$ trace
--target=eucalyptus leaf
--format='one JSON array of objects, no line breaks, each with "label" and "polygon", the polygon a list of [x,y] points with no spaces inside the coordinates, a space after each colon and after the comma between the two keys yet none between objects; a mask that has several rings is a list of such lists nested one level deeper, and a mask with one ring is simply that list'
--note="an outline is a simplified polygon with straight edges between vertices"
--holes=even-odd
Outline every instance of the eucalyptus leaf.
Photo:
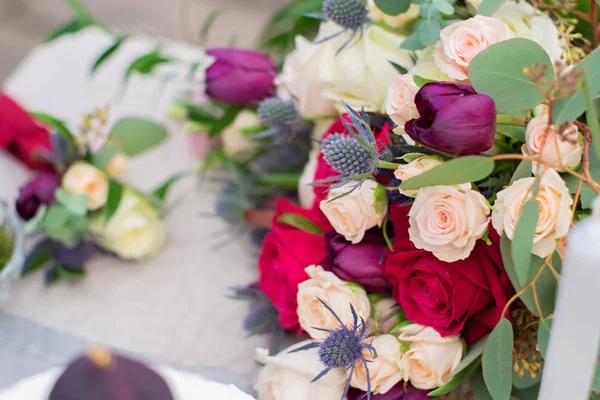
[{"label": "eucalyptus leaf", "polygon": [[472,382],[472,388],[474,396],[474,399],[479,400],[494,400],[490,394],[486,386],[482,373],[481,368],[473,375]]},{"label": "eucalyptus leaf", "polygon": [[167,129],[162,125],[147,119],[131,117],[125,117],[117,121],[112,128],[110,135],[109,144],[116,145],[120,147],[127,156],[134,156],[140,154],[162,143],[167,137]]},{"label": "eucalyptus leaf", "polygon": [[477,11],[477,14],[480,15],[484,16],[491,17],[496,10],[503,4],[505,0],[483,0]]},{"label": "eucalyptus leaf", "polygon": [[591,91],[589,86],[591,82],[590,78],[587,72],[586,72],[583,90],[584,91],[584,95],[586,107],[586,118],[588,125],[590,129],[590,133],[592,138],[592,147],[596,155],[596,159],[600,159],[600,125],[595,105],[593,99]]},{"label": "eucalyptus leaf", "polygon": [[538,400],[539,398],[539,394],[540,386],[541,385],[537,384],[533,386],[525,389],[514,389],[512,395],[514,400]]},{"label": "eucalyptus leaf", "polygon": [[69,217],[69,213],[67,209],[63,205],[55,203],[48,210],[44,218],[43,225],[46,230],[54,228],[60,228],[64,226],[68,221]]},{"label": "eucalyptus leaf", "polygon": [[440,20],[436,19],[422,19],[417,22],[416,27],[416,32],[418,36],[420,42],[425,46],[429,46],[435,44],[439,38],[441,30]]},{"label": "eucalyptus leaf", "polygon": [[375,0],[375,3],[380,10],[386,15],[395,16],[399,15],[407,11],[411,4],[411,0]]},{"label": "eucalyptus leaf", "polygon": [[400,47],[401,49],[410,50],[414,51],[423,49],[427,47],[427,46],[422,43],[417,32],[414,32],[406,38],[401,44]]},{"label": "eucalyptus leaf", "polygon": [[508,319],[503,318],[490,334],[483,351],[482,360],[483,377],[488,390],[494,400],[509,400],[512,388],[512,362],[514,338],[512,326]]},{"label": "eucalyptus leaf", "polygon": [[399,73],[403,75],[407,73],[408,71],[407,69],[400,65],[390,60],[387,61],[399,72]]},{"label": "eucalyptus leaf", "polygon": [[128,37],[124,35],[122,35],[117,37],[113,44],[112,44],[101,53],[96,60],[93,65],[91,70],[92,74],[96,72],[99,68],[102,65],[120,48],[127,38]]},{"label": "eucalyptus leaf", "polygon": [[400,190],[413,190],[428,186],[441,185],[449,186],[479,181],[490,175],[494,169],[494,161],[491,157],[477,156],[464,156],[466,157],[455,158],[440,165],[415,177],[405,181],[400,186]]},{"label": "eucalyptus leaf", "polygon": [[481,52],[470,63],[468,75],[475,90],[479,93],[488,95],[495,101],[497,113],[513,114],[528,110],[542,103],[545,99],[534,83],[524,75],[524,69],[529,68],[536,64],[546,67],[543,77],[551,83],[554,79],[554,73],[552,63],[546,51],[534,41],[522,38],[515,38],[494,44]]},{"label": "eucalyptus leaf", "polygon": [[454,13],[454,7],[446,0],[433,0],[433,4],[437,10],[438,10],[442,13],[448,15],[453,15]]},{"label": "eucalyptus leaf", "polygon": [[106,205],[106,210],[105,221],[109,221],[114,215],[118,209],[120,203],[122,198],[124,189],[122,184],[115,180],[111,179],[109,182],[109,186]]},{"label": "eucalyptus leaf", "polygon": [[164,201],[171,187],[181,179],[189,174],[186,173],[179,173],[169,178],[169,179],[152,191],[151,196],[162,202]]},{"label": "eucalyptus leaf", "polygon": [[301,230],[308,233],[320,236],[323,236],[324,234],[323,230],[316,224],[307,218],[301,215],[297,214],[290,213],[286,213],[279,216],[277,221],[292,226]]},{"label": "eucalyptus leaf", "polygon": [[162,55],[160,49],[156,49],[151,52],[147,54],[143,55],[136,59],[130,64],[125,73],[124,78],[124,82],[127,82],[131,76],[135,73],[139,73],[145,75],[149,74],[153,71],[156,66],[163,64],[168,63],[173,60]]},{"label": "eucalyptus leaf", "polygon": [[524,206],[516,227],[512,244],[511,252],[514,266],[517,273],[517,277],[522,287],[529,281],[529,270],[532,254],[533,240],[537,227],[540,209],[536,199],[530,199]]},{"label": "eucalyptus leaf", "polygon": [[540,319],[538,327],[538,334],[537,338],[539,351],[544,359],[546,358],[550,335],[552,324],[552,319]]},{"label": "eucalyptus leaf", "polygon": [[530,160],[522,160],[517,167],[511,179],[510,184],[511,184],[520,179],[529,178],[532,176],[532,161]]},{"label": "eucalyptus leaf", "polygon": [[526,127],[502,124],[497,124],[496,128],[496,132],[500,133],[505,136],[513,139],[523,143],[525,142]]},{"label": "eucalyptus leaf", "polygon": [[72,195],[65,190],[61,188],[55,192],[56,200],[61,204],[71,213],[77,216],[84,216],[87,214],[89,199],[88,195]]},{"label": "eucalyptus leaf", "polygon": [[465,382],[473,373],[480,365],[480,361],[478,360],[469,365],[463,370],[453,377],[447,384],[432,391],[427,396],[434,397],[441,396],[448,393],[452,392]]},{"label": "eucalyptus leaf", "polygon": [[452,372],[451,374],[453,377],[471,365],[480,357],[483,352],[485,344],[489,336],[487,335],[481,339],[470,348],[467,353],[460,362],[457,366]]}]

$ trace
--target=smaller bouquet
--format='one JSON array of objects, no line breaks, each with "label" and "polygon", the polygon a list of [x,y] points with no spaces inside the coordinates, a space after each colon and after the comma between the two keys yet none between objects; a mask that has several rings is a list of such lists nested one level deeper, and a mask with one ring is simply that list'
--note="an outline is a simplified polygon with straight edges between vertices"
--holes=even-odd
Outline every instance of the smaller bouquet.
[{"label": "smaller bouquet", "polygon": [[46,266],[45,279],[47,284],[60,278],[83,275],[85,264],[94,253],[100,250],[126,260],[141,260],[156,254],[164,244],[166,234],[161,219],[162,203],[170,187],[181,175],[172,178],[148,195],[118,180],[127,172],[129,158],[148,150],[161,143],[168,136],[165,128],[149,120],[127,117],[121,119],[109,131],[108,126],[108,108],[103,108],[85,116],[78,133],[72,133],[64,123],[46,114],[32,114],[36,119],[56,131],[51,136],[51,150],[44,150],[37,154],[54,168],[40,173],[22,187],[16,202],[16,208],[20,217],[27,222],[26,232],[40,237],[27,258],[23,270],[24,274]]}]

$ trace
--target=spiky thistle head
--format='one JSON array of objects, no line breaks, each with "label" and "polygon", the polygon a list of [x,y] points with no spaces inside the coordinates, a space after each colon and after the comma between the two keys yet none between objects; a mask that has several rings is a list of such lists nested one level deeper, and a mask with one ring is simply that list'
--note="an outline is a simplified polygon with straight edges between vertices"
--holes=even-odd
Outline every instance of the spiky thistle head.
[{"label": "spiky thistle head", "polygon": [[323,7],[323,14],[324,18],[331,21],[348,30],[357,31],[361,29],[364,24],[369,22],[368,12],[369,13],[367,6],[359,0],[325,0]]},{"label": "spiky thistle head", "polygon": [[257,111],[262,123],[266,126],[273,128],[278,128],[297,123],[300,119],[300,115],[293,101],[289,101],[274,97],[275,98],[270,98],[263,101],[259,104]]},{"label": "spiky thistle head", "polygon": [[327,163],[337,172],[346,177],[369,174],[370,175],[374,174],[377,170],[379,160],[377,151],[370,148],[359,142],[356,138],[337,133],[329,136],[322,141],[322,153]]},{"label": "spiky thistle head", "polygon": [[318,297],[319,302],[332,314],[339,324],[337,328],[333,330],[329,330],[316,327],[312,329],[315,329],[328,332],[330,335],[321,342],[313,342],[293,350],[291,353],[302,351],[314,348],[318,348],[318,353],[320,360],[326,368],[313,379],[311,383],[317,381],[333,369],[343,369],[350,372],[346,386],[341,398],[341,400],[345,400],[349,389],[352,377],[356,368],[362,364],[365,369],[367,380],[367,399],[370,399],[371,395],[370,372],[369,374],[368,363],[363,353],[366,349],[373,359],[377,357],[377,353],[374,347],[370,343],[366,343],[366,323],[362,317],[359,318],[351,302],[350,307],[353,318],[353,324],[351,328],[345,325],[331,307]]}]

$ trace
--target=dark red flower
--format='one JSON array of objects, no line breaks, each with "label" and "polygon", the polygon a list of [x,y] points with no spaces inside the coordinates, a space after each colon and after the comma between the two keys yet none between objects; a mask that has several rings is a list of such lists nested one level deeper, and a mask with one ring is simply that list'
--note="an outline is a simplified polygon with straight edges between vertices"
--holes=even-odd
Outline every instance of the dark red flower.
[{"label": "dark red flower", "polygon": [[492,245],[487,245],[484,241],[479,241],[471,254],[467,259],[449,263],[441,261],[431,253],[416,248],[408,237],[408,207],[392,206],[390,210],[390,218],[394,225],[396,236],[393,246],[395,252],[389,252],[385,262],[385,276],[394,286],[394,298],[402,306],[407,318],[414,322],[435,328],[443,337],[461,333],[470,346],[492,330],[500,320],[503,309],[514,290],[503,267],[499,246],[499,237],[490,225],[490,235]]}]

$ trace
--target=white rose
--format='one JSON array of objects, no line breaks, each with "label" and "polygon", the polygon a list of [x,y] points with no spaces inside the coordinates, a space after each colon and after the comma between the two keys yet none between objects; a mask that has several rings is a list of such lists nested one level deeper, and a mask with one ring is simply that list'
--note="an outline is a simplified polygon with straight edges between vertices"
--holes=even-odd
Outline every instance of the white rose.
[{"label": "white rose", "polygon": [[64,189],[73,195],[87,195],[89,199],[88,206],[88,210],[95,210],[101,207],[106,203],[108,194],[108,178],[102,171],[95,167],[84,162],[77,162],[70,166],[64,175],[62,181],[62,185]]},{"label": "white rose", "polygon": [[298,184],[298,196],[300,205],[304,208],[309,209],[313,207],[316,198],[313,186],[310,185],[314,182],[314,178],[318,165],[318,161],[320,154],[320,150],[319,146],[316,146],[309,155],[309,159],[304,168]]},{"label": "white rose", "polygon": [[562,45],[558,31],[554,23],[551,18],[535,9],[532,5],[523,1],[516,2],[511,0],[507,0],[494,12],[493,17],[505,22],[513,33],[518,37],[526,38],[534,41],[541,45],[553,61],[559,60],[563,53]]},{"label": "white rose", "polygon": [[420,9],[419,5],[415,4],[411,4],[407,11],[396,16],[387,15],[380,10],[375,3],[375,0],[369,0],[368,4],[370,12],[370,18],[374,21],[383,21],[387,25],[392,28],[397,29],[405,28],[407,24],[413,21],[418,17],[420,13]]},{"label": "white rose", "polygon": [[90,221],[89,229],[94,240],[104,248],[113,252],[123,259],[134,260],[146,259],[160,251],[164,244],[166,235],[164,228],[157,210],[150,205],[141,195],[129,188],[125,187],[118,207],[114,215],[106,222],[105,214],[101,213]]},{"label": "white rose", "polygon": [[[380,226],[387,214],[387,195],[384,189],[379,184],[372,180],[366,180],[360,187],[349,193],[355,186],[357,182],[351,182],[330,190],[326,199],[320,202],[320,208],[336,231],[354,244],[359,243],[363,238],[366,231],[376,226]],[[344,196],[330,202],[330,200],[342,195]]]},{"label": "white rose", "polygon": [[394,78],[388,90],[386,102],[386,112],[396,125],[393,133],[400,134],[405,133],[404,128],[405,123],[409,120],[416,118],[420,116],[415,104],[415,96],[419,89],[415,83],[411,74],[406,74]]},{"label": "white rose", "polygon": [[344,373],[339,370],[333,370],[320,379],[312,383],[311,382],[324,368],[319,359],[317,348],[291,353],[295,349],[307,345],[311,341],[305,341],[294,345],[282,351],[277,356],[268,356],[268,349],[256,349],[256,360],[264,365],[260,373],[255,387],[259,400],[285,400],[340,399],[344,391],[347,379]]},{"label": "white rose", "polygon": [[[347,46],[342,52],[336,54],[342,45],[352,36],[349,31],[319,45],[325,47],[325,52],[321,60],[320,79],[326,82],[327,86],[323,94],[327,98],[335,100],[338,111],[345,111],[340,101],[344,101],[356,110],[364,107],[365,111],[376,112],[383,112],[385,107],[385,101],[388,89],[394,77],[400,74],[390,63],[391,61],[405,68],[410,68],[413,64],[410,51],[399,49],[400,45],[405,37],[386,30],[376,25],[370,25],[365,31],[362,38],[358,41],[358,36],[352,40],[352,45]],[[340,27],[332,22],[322,23],[318,38],[324,38],[340,31]]]},{"label": "white rose", "polygon": [[[396,178],[403,182],[417,176],[442,164],[443,163],[438,157],[432,156],[425,156],[416,159],[407,164],[401,165],[398,168],[394,173]],[[416,197],[419,190],[399,190],[400,193],[408,197]],[[470,188],[469,184],[466,189]]]},{"label": "white rose", "polygon": [[439,333],[432,328],[416,324],[412,324],[402,329],[399,337],[400,341],[405,342],[409,344],[409,349],[404,355],[407,370],[407,374],[413,386],[420,389],[432,389],[443,386],[449,382],[451,378],[451,373],[459,364],[463,356],[464,344],[459,336],[442,337]]},{"label": "white rose", "polygon": [[109,176],[113,178],[119,179],[123,177],[127,173],[129,166],[129,159],[125,153],[116,153],[111,159],[107,165],[106,170]]},{"label": "white rose", "polygon": [[441,70],[436,63],[434,58],[435,46],[431,46],[423,50],[417,52],[417,56],[418,60],[414,66],[408,70],[408,73],[412,75],[417,75],[427,79],[438,81],[448,81],[452,79]]},{"label": "white rose", "polygon": [[377,330],[379,332],[388,333],[400,322],[399,318],[403,314],[399,312],[394,316],[381,323],[378,323],[385,317],[389,317],[389,315],[398,305],[396,301],[392,298],[384,298],[372,304],[372,309],[371,318],[367,322],[369,329]]},{"label": "white rose", "polygon": [[295,39],[296,49],[286,57],[282,73],[277,80],[279,97],[287,98],[291,97],[295,98],[300,112],[304,116],[312,116],[335,115],[336,111],[332,100],[324,98],[322,94],[327,84],[319,79],[321,60],[325,50],[324,46],[312,43],[302,36],[298,35]]},{"label": "white rose", "polygon": [[490,210],[485,198],[478,192],[470,189],[464,190],[446,186],[433,186],[422,189],[418,194],[409,212],[409,235],[411,240],[417,248],[426,250],[431,252],[439,259],[446,262],[452,262],[467,258],[473,249],[477,240],[483,237],[487,230]]},{"label": "white rose", "polygon": [[[373,394],[384,394],[405,378],[405,365],[401,349],[401,344],[395,336],[391,335],[381,335],[373,338],[371,343],[376,351],[377,357],[373,358],[370,351],[366,349],[362,352],[366,361],[372,361],[367,364],[370,376],[371,390]],[[368,382],[365,367],[362,361],[358,361],[353,375],[351,381],[351,386],[367,392],[368,386]]]},{"label": "white rose", "polygon": [[[553,253],[556,248],[556,240],[566,236],[570,227],[571,219],[571,206],[573,201],[565,183],[555,170],[549,169],[544,171],[539,183],[539,189],[536,200],[540,208],[540,212],[536,231],[534,236],[532,253],[543,258]],[[520,179],[498,193],[494,206],[496,211],[492,212],[492,224],[499,234],[505,233],[509,239],[513,240],[516,227],[521,214],[522,208],[528,200],[532,198],[532,187],[537,179],[532,177]]]},{"label": "white rose", "polygon": [[348,327],[353,327],[353,317],[350,306],[352,304],[358,316],[366,321],[370,314],[370,303],[365,291],[359,285],[351,284],[340,279],[332,273],[324,270],[319,266],[310,266],[305,269],[309,279],[299,284],[297,297],[299,324],[313,339],[325,339],[329,333],[312,328],[335,329],[340,325],[334,316],[319,300],[323,301],[330,306],[342,322]]},{"label": "white rose", "polygon": [[243,110],[237,116],[233,123],[228,126],[221,134],[223,149],[226,155],[237,161],[246,161],[254,154],[258,147],[257,143],[250,137],[242,133],[242,130],[249,128],[259,127],[262,125],[259,117],[254,112]]},{"label": "white rose", "polygon": [[[555,125],[549,125],[548,116],[549,115],[545,114],[532,119],[527,126],[526,133],[526,142],[522,147],[522,154],[538,158],[546,165],[560,172],[564,172],[564,168],[569,169],[575,168],[580,163],[583,153],[583,144],[577,127],[571,124],[561,133]],[[534,162],[533,169],[534,175],[545,169],[544,166]]]}]

